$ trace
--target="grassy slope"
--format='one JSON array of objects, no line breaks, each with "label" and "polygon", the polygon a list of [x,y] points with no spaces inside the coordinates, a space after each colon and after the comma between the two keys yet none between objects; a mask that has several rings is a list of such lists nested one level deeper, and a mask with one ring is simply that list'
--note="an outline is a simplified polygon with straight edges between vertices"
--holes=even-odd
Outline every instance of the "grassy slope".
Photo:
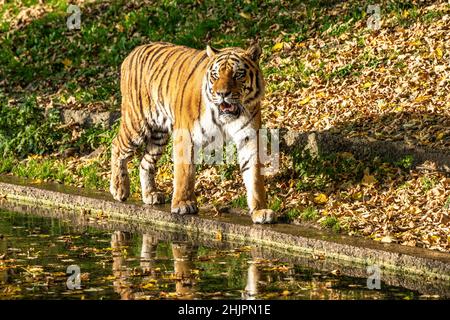
[{"label": "grassy slope", "polygon": [[[67,31],[66,1],[49,1],[43,6],[34,1],[12,1],[0,8],[0,152],[5,155],[0,161],[0,172],[42,180],[50,180],[91,188],[108,189],[108,147],[116,129],[92,128],[88,129],[60,125],[55,107],[116,110],[119,106],[118,67],[130,50],[139,44],[160,40],[201,48],[208,42],[218,47],[247,44],[250,39],[260,36],[264,49],[262,66],[268,84],[263,116],[267,127],[286,127],[304,131],[327,130],[347,136],[394,140],[444,150],[450,148],[449,83],[449,5],[408,1],[378,1],[381,5],[382,28],[376,32],[367,28],[367,2],[293,1],[237,1],[232,5],[219,1],[110,1],[81,3],[82,18],[80,31]],[[443,250],[450,250],[448,208],[450,204],[449,178],[440,173],[409,170],[409,159],[397,164],[384,163],[379,159],[356,160],[351,154],[325,155],[316,160],[299,154],[283,155],[280,173],[270,179],[268,190],[271,207],[285,214],[286,219],[294,222],[309,221],[331,228],[376,239]],[[228,204],[245,207],[242,184],[235,166],[203,167],[197,185],[200,203]],[[158,184],[170,194],[172,174],[169,156],[165,155],[161,162]],[[131,165],[133,194],[139,196],[136,160]],[[103,146],[101,154],[92,158],[82,157]]]}]

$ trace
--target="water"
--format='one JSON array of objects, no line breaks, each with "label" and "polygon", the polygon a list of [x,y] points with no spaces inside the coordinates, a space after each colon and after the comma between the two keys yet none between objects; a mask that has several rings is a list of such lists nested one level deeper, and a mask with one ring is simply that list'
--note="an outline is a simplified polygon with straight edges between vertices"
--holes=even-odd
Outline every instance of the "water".
[{"label": "water", "polygon": [[[281,258],[268,257],[262,253],[261,248],[223,243],[214,239],[206,243],[197,243],[183,237],[179,241],[175,235],[168,242],[165,232],[148,232],[144,233],[114,230],[75,223],[71,220],[0,211],[0,299],[414,299],[435,297],[404,288],[387,285],[382,281],[380,290],[369,290],[366,283],[367,278],[343,276],[339,270],[323,271],[289,262]],[[80,289],[68,289],[67,267],[75,264],[80,271]],[[69,286],[77,286],[76,277],[69,279]]]}]

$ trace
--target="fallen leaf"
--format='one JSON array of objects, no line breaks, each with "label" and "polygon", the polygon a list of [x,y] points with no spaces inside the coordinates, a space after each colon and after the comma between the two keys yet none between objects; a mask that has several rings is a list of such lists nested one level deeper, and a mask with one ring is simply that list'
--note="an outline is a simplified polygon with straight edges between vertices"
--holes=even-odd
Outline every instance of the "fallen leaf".
[{"label": "fallen leaf", "polygon": [[323,194],[325,193],[322,193],[318,194],[318,195],[314,197],[314,202],[317,204],[323,204],[327,203],[328,199],[327,195]]},{"label": "fallen leaf", "polygon": [[61,62],[64,64],[64,69],[67,69],[65,70],[69,69],[72,64],[72,61],[70,59],[66,58]]},{"label": "fallen leaf", "polygon": [[300,101],[300,105],[304,105],[308,103],[311,99],[310,97],[308,97],[304,98],[304,99]]},{"label": "fallen leaf", "polygon": [[281,41],[280,43],[276,43],[272,48],[273,51],[281,51],[283,48],[284,45]]},{"label": "fallen leaf", "polygon": [[222,233],[219,229],[216,233],[216,240],[218,241],[222,241],[223,237]]},{"label": "fallen leaf", "polygon": [[249,20],[253,19],[252,18],[249,14],[241,11],[239,14],[242,18]]}]

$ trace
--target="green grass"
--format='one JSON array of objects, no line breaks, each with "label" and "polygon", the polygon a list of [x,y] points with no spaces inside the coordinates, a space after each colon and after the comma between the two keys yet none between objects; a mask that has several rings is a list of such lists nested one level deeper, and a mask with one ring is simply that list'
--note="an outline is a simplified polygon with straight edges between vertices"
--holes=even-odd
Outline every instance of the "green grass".
[{"label": "green grass", "polygon": [[297,150],[292,153],[292,174],[296,179],[296,187],[297,191],[304,191],[319,190],[347,181],[356,183],[360,181],[363,175],[364,167],[368,164],[351,157],[345,157],[344,155],[336,154],[332,154],[320,155],[316,157],[312,157],[308,152]]},{"label": "green grass", "polygon": [[53,159],[45,159],[39,158],[35,159],[31,158],[32,159],[23,160],[19,162],[14,162],[11,171],[11,173],[19,177],[27,178],[35,180],[39,180],[46,181],[51,180],[59,183],[72,184],[76,181],[73,174],[64,164]]},{"label": "green grass", "polygon": [[41,154],[48,153],[64,149],[70,139],[68,130],[60,130],[60,118],[59,111],[55,109],[50,109],[46,114],[43,109],[38,107],[36,99],[33,95],[26,97],[15,105],[8,105],[6,98],[0,94],[0,103],[2,106],[0,109],[0,155],[5,156],[8,154],[22,158],[30,154]]},{"label": "green grass", "polygon": [[336,217],[332,216],[327,216],[321,223],[322,226],[330,229],[337,233],[338,233],[341,231],[341,227],[339,221]]},{"label": "green grass", "polygon": [[314,221],[318,219],[319,215],[316,208],[312,207],[308,207],[303,210],[298,210],[300,209],[294,208],[290,209],[285,212],[284,216],[286,219],[288,223],[297,219],[301,219],[303,221]]},{"label": "green grass", "polygon": [[247,200],[246,195],[241,195],[231,201],[232,208],[233,207],[239,208],[243,209],[247,209],[248,208],[247,204]]},{"label": "green grass", "polygon": [[426,192],[432,189],[436,184],[436,183],[435,179],[428,177],[424,177],[420,179],[420,181],[422,186],[422,190],[425,192]]},{"label": "green grass", "polygon": [[0,94],[0,143],[0,154],[3,158],[0,172],[7,172],[7,165],[10,161],[5,160],[11,158],[23,159],[30,155],[42,155],[60,153],[69,148],[74,148],[79,155],[87,154],[103,145],[109,150],[112,140],[117,133],[119,122],[117,122],[110,128],[105,128],[101,126],[96,126],[85,128],[76,128],[78,137],[74,140],[72,128],[62,125],[60,121],[60,111],[56,108],[50,108],[46,110],[38,106],[37,97],[32,95],[17,101],[12,104],[7,102],[5,97]]},{"label": "green grass", "polygon": [[79,151],[79,152],[84,153],[92,151],[100,147],[101,146],[105,146],[109,148],[113,140],[117,133],[120,122],[118,121],[110,128],[106,128],[100,125],[89,127],[83,130],[79,138],[76,142],[75,145]]},{"label": "green grass", "polygon": [[15,164],[15,159],[13,156],[9,155],[9,156],[1,158],[0,159],[0,174],[10,173],[12,170]]},{"label": "green grass", "polygon": [[302,220],[308,221],[312,221],[317,219],[319,215],[315,207],[309,207],[307,208],[301,212],[300,216]]},{"label": "green grass", "polygon": [[411,155],[407,155],[402,159],[396,162],[395,164],[400,167],[407,170],[411,168],[414,162],[414,157]]},{"label": "green grass", "polygon": [[108,182],[106,179],[102,179],[100,175],[99,174],[99,166],[98,162],[94,162],[94,163],[89,164],[80,168],[79,171],[80,176],[83,178],[84,183],[88,188],[95,189],[107,189],[108,187]]},{"label": "green grass", "polygon": [[429,10],[427,13],[420,17],[423,22],[429,23],[437,19],[441,18],[444,14],[443,12],[439,11]]},{"label": "green grass", "polygon": [[269,204],[269,208],[276,212],[280,211],[281,208],[283,203],[282,199],[279,199],[281,198],[275,196],[275,197],[272,198]]},{"label": "green grass", "polygon": [[[290,209],[285,212],[280,221],[290,222],[298,220],[305,222],[313,222],[319,219],[320,215],[315,207],[310,206],[302,210],[295,208]],[[327,216],[319,220],[321,226],[332,230],[338,234],[342,229],[339,220],[334,216]]]},{"label": "green grass", "polygon": [[[298,209],[294,208],[287,210],[284,215],[285,220],[287,220],[287,222],[291,222],[297,219],[300,215],[300,211]],[[283,220],[282,218],[281,220]]]}]

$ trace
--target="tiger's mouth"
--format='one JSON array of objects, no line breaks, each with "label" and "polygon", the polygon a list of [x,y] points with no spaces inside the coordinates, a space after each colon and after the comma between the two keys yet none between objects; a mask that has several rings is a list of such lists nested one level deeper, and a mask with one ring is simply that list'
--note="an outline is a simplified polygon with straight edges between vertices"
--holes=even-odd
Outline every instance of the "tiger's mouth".
[{"label": "tiger's mouth", "polygon": [[222,102],[219,106],[219,114],[222,115],[229,115],[238,116],[240,112],[240,109],[238,104],[234,104],[225,102]]}]

